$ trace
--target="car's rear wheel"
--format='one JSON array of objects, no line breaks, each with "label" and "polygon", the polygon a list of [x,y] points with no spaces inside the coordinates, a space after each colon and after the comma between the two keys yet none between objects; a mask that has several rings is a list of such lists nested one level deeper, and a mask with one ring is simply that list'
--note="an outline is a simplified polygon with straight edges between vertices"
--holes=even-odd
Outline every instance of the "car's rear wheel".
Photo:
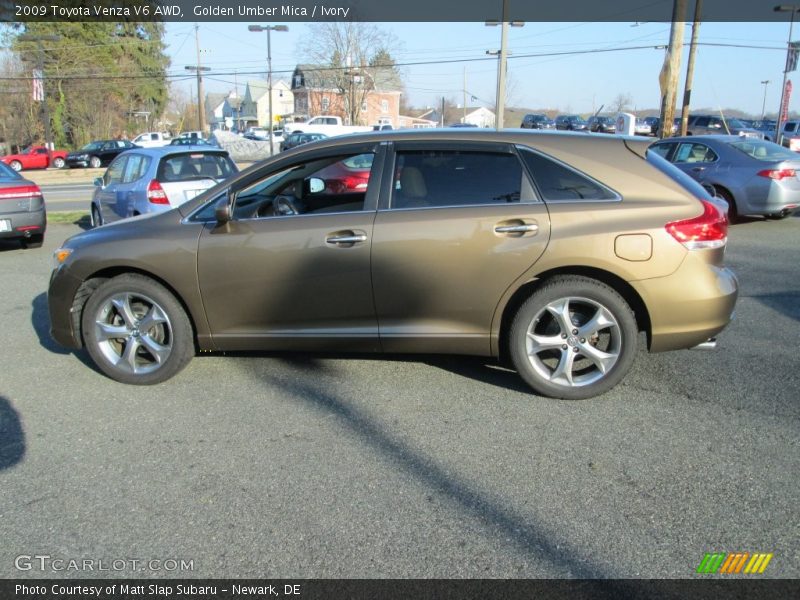
[{"label": "car's rear wheel", "polygon": [[9,163],[9,165],[13,170],[18,172],[22,170],[22,164],[18,161],[14,160]]},{"label": "car's rear wheel", "polygon": [[511,325],[509,342],[511,359],[520,376],[539,394],[550,397],[577,400],[591,397],[604,393],[614,387],[630,369],[636,353],[638,331],[635,317],[630,307],[615,290],[596,280],[580,276],[560,276],[552,279],[540,287],[519,309]]},{"label": "car's rear wheel", "polygon": [[82,330],[86,348],[99,369],[111,378],[124,383],[143,385],[160,383],[172,377],[189,363],[194,354],[192,327],[185,311],[173,295],[163,286],[149,278],[138,274],[124,274],[109,280],[99,286],[86,302],[82,319]]},{"label": "car's rear wheel", "polygon": [[728,207],[728,220],[731,224],[737,222],[739,218],[739,214],[736,205],[736,203],[732,195],[728,190],[719,187],[715,187],[716,195],[727,203]]},{"label": "car's rear wheel", "polygon": [[44,234],[36,234],[31,236],[28,238],[22,238],[22,244],[24,248],[28,249],[39,248],[43,245],[44,239]]},{"label": "car's rear wheel", "polygon": [[58,169],[60,169],[64,168],[65,164],[65,160],[64,159],[60,157],[56,157],[53,162],[53,166]]},{"label": "car's rear wheel", "polygon": [[101,159],[100,158],[96,156],[92,156],[89,161],[90,166],[93,168],[100,168],[102,163]]}]

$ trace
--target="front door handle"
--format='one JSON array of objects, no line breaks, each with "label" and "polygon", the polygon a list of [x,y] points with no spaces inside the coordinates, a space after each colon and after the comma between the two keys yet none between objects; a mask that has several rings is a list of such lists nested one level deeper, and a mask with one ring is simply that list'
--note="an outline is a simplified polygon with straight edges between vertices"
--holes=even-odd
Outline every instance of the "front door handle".
[{"label": "front door handle", "polygon": [[692,168],[692,171],[696,172],[700,172],[705,170],[707,168],[705,167],[696,167]]},{"label": "front door handle", "polygon": [[348,247],[358,243],[362,243],[367,241],[367,236],[364,232],[344,231],[330,233],[325,239],[326,243],[337,246],[343,246]]}]

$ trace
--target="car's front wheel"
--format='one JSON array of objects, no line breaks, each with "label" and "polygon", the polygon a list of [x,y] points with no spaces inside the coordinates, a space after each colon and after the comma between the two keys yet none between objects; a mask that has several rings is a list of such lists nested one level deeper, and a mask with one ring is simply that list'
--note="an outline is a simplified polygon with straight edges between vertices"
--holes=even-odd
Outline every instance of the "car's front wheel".
[{"label": "car's front wheel", "polygon": [[636,353],[638,331],[635,316],[626,301],[612,288],[596,280],[580,276],[560,276],[547,281],[520,307],[512,323],[509,338],[511,359],[520,376],[539,394],[549,397],[578,400],[602,394],[614,387],[630,369]]},{"label": "car's front wheel", "polygon": [[100,285],[87,300],[82,317],[82,331],[86,348],[99,369],[111,378],[124,383],[143,385],[160,383],[172,377],[189,363],[194,354],[192,327],[183,308],[170,291],[150,278],[136,274],[125,274],[113,278]]}]

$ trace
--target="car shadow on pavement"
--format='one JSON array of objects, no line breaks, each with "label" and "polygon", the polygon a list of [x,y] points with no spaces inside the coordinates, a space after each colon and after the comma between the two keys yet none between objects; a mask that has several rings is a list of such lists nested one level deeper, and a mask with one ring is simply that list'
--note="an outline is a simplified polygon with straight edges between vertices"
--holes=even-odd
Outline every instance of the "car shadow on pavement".
[{"label": "car shadow on pavement", "polygon": [[14,466],[22,461],[26,451],[25,438],[18,412],[4,396],[0,395],[0,471]]},{"label": "car shadow on pavement", "polygon": [[4,252],[17,250],[21,250],[22,246],[19,240],[15,239],[0,239],[0,252]]},{"label": "car shadow on pavement", "polygon": [[750,297],[768,307],[793,319],[800,322],[800,291],[787,291],[767,294],[757,294]]},{"label": "car shadow on pavement", "polygon": [[[555,539],[530,517],[519,513],[512,507],[506,506],[465,479],[437,464],[436,456],[425,456],[404,440],[402,436],[388,431],[384,425],[363,412],[343,395],[339,395],[330,380],[340,379],[334,367],[306,355],[282,360],[287,368],[277,377],[266,370],[248,371],[248,376],[259,376],[265,386],[276,389],[322,413],[337,417],[334,422],[349,430],[374,455],[411,477],[431,491],[446,499],[466,518],[475,520],[499,540],[514,546],[528,558],[549,564],[563,576],[579,578],[597,578],[606,579],[613,576],[604,564],[600,563],[563,539]],[[607,580],[598,585],[603,595],[594,597],[623,598],[636,597],[637,583],[618,580]]]},{"label": "car shadow on pavement", "polygon": [[72,350],[61,346],[50,336],[50,324],[47,297],[47,293],[41,293],[34,298],[32,302],[31,324],[39,340],[40,345],[47,350],[55,354],[66,355],[73,355],[82,363],[97,373],[101,373],[94,363],[90,359],[85,351],[81,350]]},{"label": "car shadow on pavement", "polygon": [[516,371],[492,359],[482,357],[447,355],[438,355],[426,358],[425,363],[431,366],[447,371],[456,375],[505,389],[530,395],[534,394],[530,387],[526,385]]}]

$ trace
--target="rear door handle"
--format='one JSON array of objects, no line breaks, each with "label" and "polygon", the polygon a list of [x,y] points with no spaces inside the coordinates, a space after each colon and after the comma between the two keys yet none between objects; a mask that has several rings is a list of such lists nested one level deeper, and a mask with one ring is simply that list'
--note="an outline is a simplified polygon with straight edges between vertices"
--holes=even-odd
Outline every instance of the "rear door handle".
[{"label": "rear door handle", "polygon": [[527,233],[537,233],[539,228],[537,224],[533,223],[522,223],[524,224],[502,225],[495,226],[494,231],[497,233],[518,233],[522,234]]},{"label": "rear door handle", "polygon": [[700,172],[705,170],[707,168],[705,167],[695,167],[691,169],[691,170],[695,172]]}]

